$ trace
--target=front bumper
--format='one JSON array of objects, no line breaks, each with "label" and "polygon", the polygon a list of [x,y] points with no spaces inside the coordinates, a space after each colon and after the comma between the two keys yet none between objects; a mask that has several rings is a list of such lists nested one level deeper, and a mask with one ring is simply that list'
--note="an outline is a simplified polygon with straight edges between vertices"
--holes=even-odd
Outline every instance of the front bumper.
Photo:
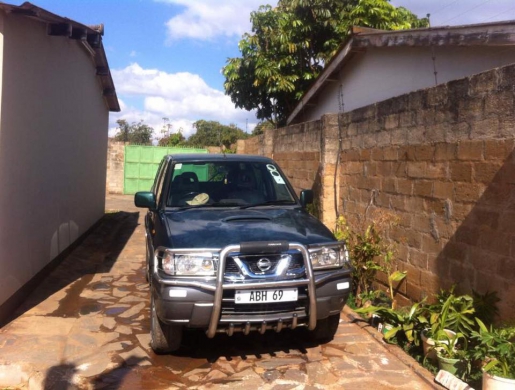
[{"label": "front bumper", "polygon": [[[218,272],[216,278],[190,279],[161,277],[157,259],[155,259],[152,280],[152,293],[154,294],[157,314],[162,321],[169,324],[182,325],[193,328],[207,328],[207,337],[213,337],[216,333],[225,332],[230,335],[237,330],[247,334],[254,329],[263,333],[269,328],[279,332],[284,328],[293,328],[304,326],[311,330],[315,328],[317,321],[339,313],[342,309],[351,290],[351,269],[336,269],[313,272],[307,248],[300,244],[290,243],[289,247],[302,253],[305,260],[306,277],[288,280],[228,282],[224,280],[225,263],[229,253],[240,251],[240,245],[229,245],[220,252]],[[234,302],[234,290],[293,288],[299,289],[299,301],[288,305],[283,305],[279,311],[277,303],[261,304],[252,304],[251,309],[242,312],[227,310],[228,307],[240,308]]]}]

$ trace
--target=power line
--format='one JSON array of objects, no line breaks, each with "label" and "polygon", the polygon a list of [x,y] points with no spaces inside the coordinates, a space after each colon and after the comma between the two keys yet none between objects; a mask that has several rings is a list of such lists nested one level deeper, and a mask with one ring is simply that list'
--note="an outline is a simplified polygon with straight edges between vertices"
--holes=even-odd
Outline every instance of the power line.
[{"label": "power line", "polygon": [[445,24],[469,12],[478,8],[491,1],[492,0],[486,0],[476,6],[469,9],[464,12],[453,17],[441,23],[444,24]]},{"label": "power line", "polygon": [[510,8],[509,8],[504,11],[497,14],[493,16],[486,19],[484,19],[484,21],[488,21],[497,17],[498,16],[502,15],[510,11],[515,10],[515,6]]},{"label": "power line", "polygon": [[441,13],[441,11],[442,11],[452,5],[456,3],[461,0],[455,0],[453,1],[452,1],[448,4],[444,6],[435,12],[432,13],[433,15]]}]

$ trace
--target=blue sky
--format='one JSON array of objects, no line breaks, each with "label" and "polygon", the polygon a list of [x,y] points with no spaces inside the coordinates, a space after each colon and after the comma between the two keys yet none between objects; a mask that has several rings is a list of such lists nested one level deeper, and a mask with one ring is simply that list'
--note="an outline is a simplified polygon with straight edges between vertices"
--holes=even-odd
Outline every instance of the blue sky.
[{"label": "blue sky", "polygon": [[[199,119],[216,120],[225,124],[233,123],[250,132],[257,122],[254,113],[235,108],[229,97],[224,95],[222,69],[228,57],[239,56],[238,42],[245,31],[250,31],[249,13],[266,3],[266,0],[31,0],[34,4],[49,11],[85,24],[105,23],[104,45],[120,102],[123,111],[110,115],[110,134],[115,134],[116,120],[122,118],[130,122],[143,120],[154,128],[156,135],[159,135],[164,123],[163,117],[168,119],[173,131],[181,130],[186,137],[193,134],[192,123]],[[431,26],[479,23],[515,19],[515,0],[391,0],[392,5],[405,7],[421,17],[431,13]],[[273,5],[278,4],[275,0],[267,3]]]}]

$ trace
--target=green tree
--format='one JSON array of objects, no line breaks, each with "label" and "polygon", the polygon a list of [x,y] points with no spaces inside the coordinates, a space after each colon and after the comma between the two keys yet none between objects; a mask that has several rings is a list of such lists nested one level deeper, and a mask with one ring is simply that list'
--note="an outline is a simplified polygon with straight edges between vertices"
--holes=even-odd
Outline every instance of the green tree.
[{"label": "green tree", "polygon": [[243,39],[239,43],[240,57],[228,59],[226,65],[222,70],[225,77],[225,90],[237,107],[249,110],[256,109],[258,119],[270,121],[275,124],[282,125],[297,103],[348,35],[353,25],[391,30],[428,26],[428,19],[419,19],[407,9],[393,6],[386,0],[279,0],[277,7],[261,6],[259,10],[251,13],[252,33],[243,35]]},{"label": "green tree", "polygon": [[249,135],[233,124],[229,125],[230,126],[223,125],[216,121],[197,120],[192,126],[196,129],[196,133],[190,136],[187,141],[187,144],[191,146],[219,146],[223,145],[227,149],[239,139],[246,139]]},{"label": "green tree", "polygon": [[180,145],[184,143],[185,142],[185,138],[182,133],[180,128],[177,133],[168,134],[163,137],[158,141],[158,145],[161,146],[171,147]]},{"label": "green tree", "polygon": [[263,134],[265,130],[268,130],[275,129],[275,125],[269,121],[261,121],[256,125],[251,134],[253,136],[255,136]]},{"label": "green tree", "polygon": [[160,132],[161,133],[161,137],[158,142],[158,146],[169,147],[177,146],[182,144],[185,142],[185,138],[182,134],[182,127],[177,132],[173,133],[172,130],[173,125],[171,125],[168,117],[163,117],[163,124],[162,128]]},{"label": "green tree", "polygon": [[128,142],[132,144],[147,145],[152,145],[152,140],[153,128],[147,125],[143,121],[137,122],[139,123],[134,122],[130,124],[124,119],[117,120],[118,127],[117,129],[118,131],[114,138],[117,141]]}]

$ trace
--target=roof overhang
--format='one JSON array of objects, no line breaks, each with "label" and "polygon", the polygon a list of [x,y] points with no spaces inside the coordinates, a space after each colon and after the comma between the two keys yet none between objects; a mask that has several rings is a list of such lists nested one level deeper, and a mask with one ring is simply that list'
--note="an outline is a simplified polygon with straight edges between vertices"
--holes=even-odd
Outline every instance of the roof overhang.
[{"label": "roof overhang", "polygon": [[515,46],[515,20],[481,24],[438,27],[418,29],[389,31],[358,27],[354,27],[348,39],[344,41],[335,55],[328,63],[287,119],[287,125],[293,123],[303,108],[312,105],[317,96],[325,85],[339,79],[338,74],[345,65],[357,52],[366,52],[368,48],[379,47],[464,46]]},{"label": "roof overhang", "polygon": [[21,6],[0,3],[0,9],[9,14],[17,15],[33,19],[46,24],[47,26],[47,34],[51,36],[63,36],[77,41],[90,55],[96,67],[96,74],[102,88],[103,96],[110,112],[119,112],[120,108],[113,80],[110,71],[102,40],[104,29],[103,25],[91,26],[87,26],[70,19],[59,16],[34,5],[28,2],[24,2]]}]

